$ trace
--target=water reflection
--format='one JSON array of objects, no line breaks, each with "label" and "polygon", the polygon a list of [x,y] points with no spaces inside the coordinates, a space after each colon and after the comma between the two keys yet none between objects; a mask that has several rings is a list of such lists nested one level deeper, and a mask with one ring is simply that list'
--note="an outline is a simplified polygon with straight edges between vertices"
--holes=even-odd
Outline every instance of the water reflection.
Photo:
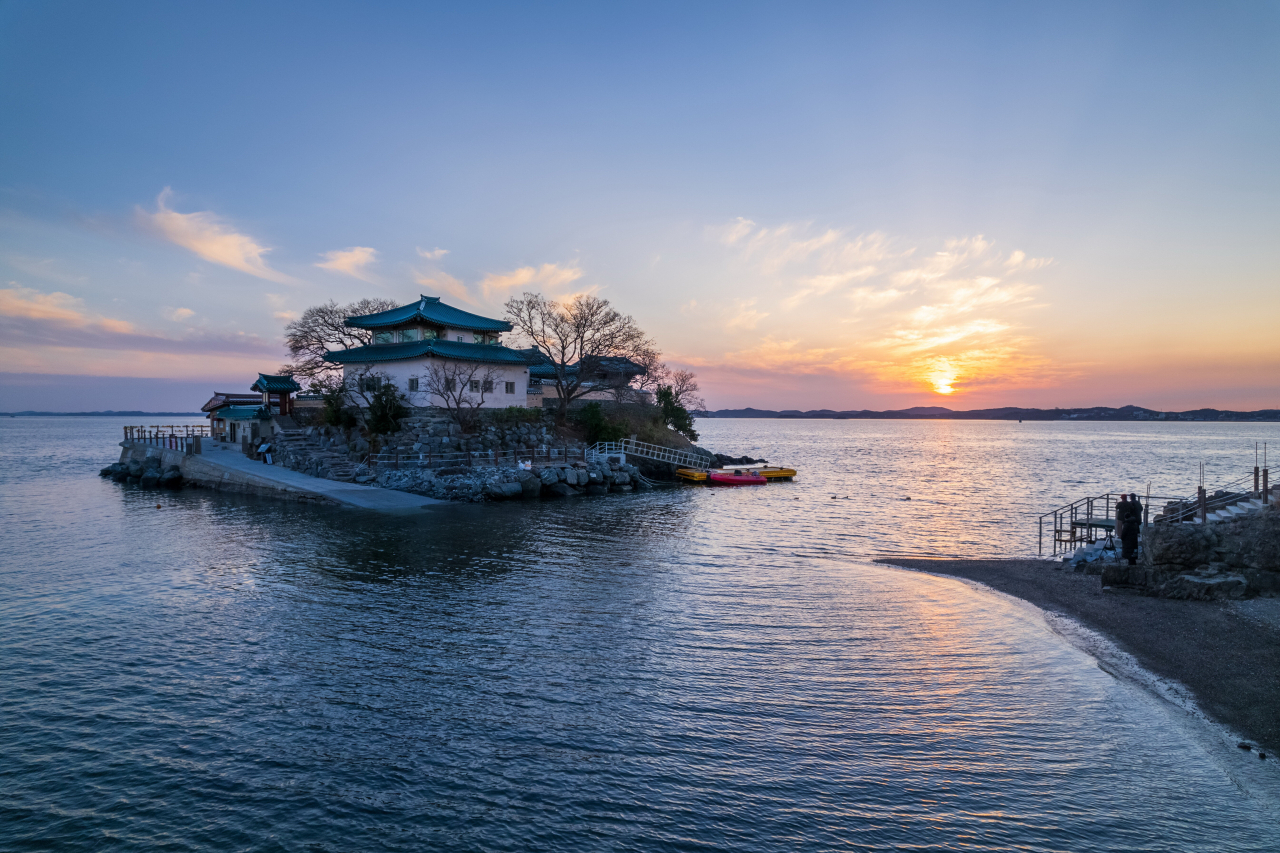
[{"label": "water reflection", "polygon": [[[1107,676],[1023,609],[951,581],[873,567],[848,558],[858,550],[953,535],[931,520],[959,485],[943,481],[934,505],[883,507],[865,498],[911,470],[849,439],[840,453],[881,471],[847,502],[829,500],[842,471],[822,472],[822,449],[803,440],[782,449],[813,473],[795,484],[718,492],[688,489],[555,504],[445,507],[415,518],[380,516],[193,491],[163,498],[98,480],[92,448],[67,449],[44,474],[7,468],[0,508],[12,540],[0,563],[5,641],[0,647],[0,769],[6,792],[0,817],[27,844],[91,850],[152,846],[258,849],[271,842],[298,849],[853,849],[1266,850],[1275,838],[1266,806],[1242,799],[1229,778],[1146,699]],[[953,433],[946,453],[965,456],[976,439]]]}]

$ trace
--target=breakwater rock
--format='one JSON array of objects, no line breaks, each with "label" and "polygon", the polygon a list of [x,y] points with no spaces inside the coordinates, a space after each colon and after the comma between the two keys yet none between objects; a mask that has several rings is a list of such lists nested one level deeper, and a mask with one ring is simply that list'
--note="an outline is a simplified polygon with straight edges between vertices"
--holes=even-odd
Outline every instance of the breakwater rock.
[{"label": "breakwater rock", "polygon": [[1280,508],[1271,507],[1237,518],[1203,524],[1171,523],[1146,525],[1143,529],[1143,554],[1137,566],[1117,565],[1104,567],[1102,580],[1104,584],[1131,586],[1161,597],[1199,600],[1236,599],[1260,595],[1273,596],[1280,594]]},{"label": "breakwater rock", "polygon": [[163,466],[159,457],[150,456],[140,460],[135,459],[114,463],[98,472],[101,477],[109,478],[117,482],[124,482],[136,484],[144,488],[164,488],[177,489],[182,487],[184,479],[180,467],[176,465]]},{"label": "breakwater rock", "polygon": [[626,492],[650,488],[634,465],[598,461],[560,466],[548,466],[527,470],[516,468],[467,467],[378,469],[374,484],[439,499],[466,502],[498,501],[527,498],[554,498]]}]

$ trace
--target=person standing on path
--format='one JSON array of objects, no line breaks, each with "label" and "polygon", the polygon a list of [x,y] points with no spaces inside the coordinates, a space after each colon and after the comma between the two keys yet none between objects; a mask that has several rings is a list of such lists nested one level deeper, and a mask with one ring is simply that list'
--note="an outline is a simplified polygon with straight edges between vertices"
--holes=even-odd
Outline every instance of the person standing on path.
[{"label": "person standing on path", "polygon": [[1117,540],[1122,540],[1124,531],[1125,521],[1128,515],[1128,495],[1121,493],[1115,507],[1114,516],[1114,534]]},{"label": "person standing on path", "polygon": [[1129,493],[1129,499],[1125,506],[1125,516],[1121,538],[1122,546],[1122,556],[1128,560],[1129,565],[1136,565],[1136,553],[1138,545],[1139,534],[1142,523],[1142,506],[1139,502],[1135,493]]}]

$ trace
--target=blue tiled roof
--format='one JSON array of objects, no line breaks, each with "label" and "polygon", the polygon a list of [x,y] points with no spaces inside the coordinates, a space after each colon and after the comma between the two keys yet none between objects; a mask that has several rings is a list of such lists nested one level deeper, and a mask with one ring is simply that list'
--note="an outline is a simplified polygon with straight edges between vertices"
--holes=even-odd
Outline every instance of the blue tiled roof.
[{"label": "blue tiled roof", "polygon": [[229,406],[210,412],[210,417],[230,420],[266,420],[271,418],[270,412],[261,406]]},{"label": "blue tiled roof", "polygon": [[301,386],[289,375],[269,375],[260,373],[258,379],[251,387],[251,391],[275,393],[284,393],[301,391]]},{"label": "blue tiled roof", "polygon": [[505,364],[524,365],[526,360],[519,352],[499,345],[469,343],[436,339],[432,340],[392,344],[370,345],[327,353],[324,360],[337,364],[368,363],[395,361],[433,356],[451,359]]},{"label": "blue tiled roof", "polygon": [[512,327],[508,322],[480,316],[441,303],[439,297],[429,297],[422,295],[418,301],[390,310],[373,314],[346,318],[345,325],[356,328],[375,329],[388,327],[419,320],[456,328],[474,331],[511,331]]}]

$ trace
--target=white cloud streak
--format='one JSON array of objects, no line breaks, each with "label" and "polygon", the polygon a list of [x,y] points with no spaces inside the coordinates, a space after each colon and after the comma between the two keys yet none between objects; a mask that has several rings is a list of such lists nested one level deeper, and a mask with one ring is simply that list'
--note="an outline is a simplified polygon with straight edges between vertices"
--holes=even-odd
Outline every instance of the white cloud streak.
[{"label": "white cloud streak", "polygon": [[316,263],[315,267],[350,276],[364,282],[373,282],[373,277],[366,268],[376,260],[377,252],[374,248],[357,246],[346,249],[327,252],[322,255],[323,261]]},{"label": "white cloud streak", "polygon": [[157,196],[155,212],[138,211],[137,215],[143,224],[165,239],[192,252],[207,261],[231,268],[265,280],[282,283],[293,283],[294,279],[268,266],[264,256],[271,251],[248,235],[240,233],[211,212],[180,213],[169,208],[168,203],[172,195],[172,189],[167,187]]}]

